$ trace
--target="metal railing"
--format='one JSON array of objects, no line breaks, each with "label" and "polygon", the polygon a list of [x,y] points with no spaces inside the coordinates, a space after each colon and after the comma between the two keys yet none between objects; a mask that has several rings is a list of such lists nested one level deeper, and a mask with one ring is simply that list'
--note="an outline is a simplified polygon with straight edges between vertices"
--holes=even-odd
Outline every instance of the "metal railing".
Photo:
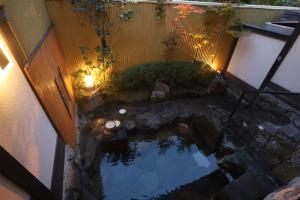
[{"label": "metal railing", "polygon": [[[249,102],[249,100],[245,98],[245,96],[247,93],[258,94],[256,95],[263,94],[270,94],[281,95],[296,96],[300,96],[300,93],[298,92],[278,92],[274,91],[256,90],[244,90],[235,104],[231,113],[228,119],[228,127],[230,126],[232,119],[237,110],[243,99],[244,99]],[[256,96],[252,102],[254,102],[256,100],[257,96]]]}]

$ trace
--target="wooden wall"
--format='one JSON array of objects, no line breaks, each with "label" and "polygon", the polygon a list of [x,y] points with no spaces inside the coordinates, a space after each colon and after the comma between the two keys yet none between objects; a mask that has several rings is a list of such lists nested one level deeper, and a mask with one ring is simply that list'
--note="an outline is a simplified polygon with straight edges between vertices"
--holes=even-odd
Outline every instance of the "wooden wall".
[{"label": "wooden wall", "polygon": [[[112,70],[122,70],[128,67],[147,62],[164,61],[163,52],[164,48],[162,41],[172,29],[171,22],[176,15],[175,4],[166,4],[166,18],[165,23],[159,22],[155,17],[155,3],[143,2],[126,5],[133,10],[133,18],[126,22],[123,22],[118,18],[119,8],[115,7],[112,14],[113,25],[109,39],[109,42],[116,60]],[[75,12],[72,6],[65,0],[47,0],[46,2],[50,16],[57,30],[58,36],[62,44],[66,57],[66,61],[70,72],[74,71],[83,65],[79,49],[80,46],[87,46],[92,47],[96,46],[99,42],[92,25],[91,25],[89,16],[85,13],[81,13]],[[189,37],[184,37],[178,45],[174,56],[174,60],[201,60],[209,64],[213,65],[216,69],[221,70],[224,64],[233,41],[232,37],[224,33],[224,24],[216,22],[219,31],[209,32],[212,38],[213,44],[208,45],[198,49],[193,48],[195,41]],[[283,11],[278,9],[276,10],[245,8],[239,8],[237,11],[237,17],[248,23],[259,25],[278,16]],[[207,32],[205,24],[206,17],[198,15],[192,15],[186,20],[184,25],[189,31],[194,33],[201,32]]]},{"label": "wooden wall", "polygon": [[[45,39],[41,44],[36,53],[28,63],[25,68],[25,72],[38,95],[46,111],[66,143],[71,144],[74,148],[76,143],[75,130],[75,117],[73,112],[71,118],[69,115],[60,94],[55,82],[55,78],[57,74],[57,68],[60,67],[65,80],[66,84],[70,91],[72,91],[71,87],[71,83],[69,79],[69,75],[67,70],[63,52],[59,41],[54,29],[51,28],[45,37]],[[70,93],[74,111],[74,99],[73,92]]]},{"label": "wooden wall", "polygon": [[23,48],[25,55],[29,56],[35,48],[38,43],[45,33],[48,27],[50,26],[51,22],[49,15],[48,15],[46,6],[44,0],[0,0],[0,5],[4,5],[5,13],[7,17],[9,22],[13,29],[18,40]]}]

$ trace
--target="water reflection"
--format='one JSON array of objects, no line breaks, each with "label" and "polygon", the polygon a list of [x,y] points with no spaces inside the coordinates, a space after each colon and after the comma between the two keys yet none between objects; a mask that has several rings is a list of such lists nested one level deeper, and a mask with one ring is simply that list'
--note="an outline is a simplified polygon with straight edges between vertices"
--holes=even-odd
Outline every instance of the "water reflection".
[{"label": "water reflection", "polygon": [[127,147],[104,153],[101,163],[101,170],[103,190],[106,200],[147,199],[160,195],[197,180],[213,172],[218,168],[216,159],[214,155],[205,156],[202,151],[198,149],[191,137],[183,137],[178,135],[173,132],[162,132],[154,136],[152,135],[136,136],[131,138]]}]

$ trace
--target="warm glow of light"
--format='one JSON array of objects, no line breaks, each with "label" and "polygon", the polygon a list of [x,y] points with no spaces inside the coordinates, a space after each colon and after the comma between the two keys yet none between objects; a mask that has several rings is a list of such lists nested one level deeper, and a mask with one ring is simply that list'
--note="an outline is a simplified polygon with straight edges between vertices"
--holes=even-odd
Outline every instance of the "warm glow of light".
[{"label": "warm glow of light", "polygon": [[118,120],[115,120],[114,122],[116,127],[119,127],[121,124],[122,123]]},{"label": "warm glow of light", "polygon": [[124,114],[127,112],[126,109],[120,109],[119,112],[119,114],[123,115]]},{"label": "warm glow of light", "polygon": [[0,66],[0,78],[4,76],[6,76],[6,75],[11,68],[12,68],[14,63],[13,62],[12,55],[11,57],[10,50],[8,48],[2,35],[0,35],[1,36],[0,39],[0,47],[6,57],[9,62],[4,68],[3,70]]},{"label": "warm glow of light", "polygon": [[86,75],[84,78],[85,86],[88,88],[94,87],[94,80],[92,75]]},{"label": "warm glow of light", "polygon": [[116,128],[115,127],[116,125],[114,121],[109,121],[105,123],[105,128],[110,129]]},{"label": "warm glow of light", "polygon": [[216,64],[214,63],[216,62],[213,63],[210,65],[212,69],[216,71],[217,69],[218,71],[218,68]]}]

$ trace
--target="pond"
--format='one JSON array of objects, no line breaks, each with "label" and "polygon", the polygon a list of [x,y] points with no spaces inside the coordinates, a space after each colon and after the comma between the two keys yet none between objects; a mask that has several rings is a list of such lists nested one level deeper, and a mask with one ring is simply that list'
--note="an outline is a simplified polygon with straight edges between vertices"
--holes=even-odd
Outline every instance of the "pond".
[{"label": "pond", "polygon": [[[102,150],[103,152],[100,163],[100,167],[104,199],[108,200],[153,199],[181,199],[180,196],[186,193],[191,197],[186,197],[182,199],[207,199],[229,182],[224,172],[219,169],[217,164],[217,160],[213,152],[205,152],[198,138],[193,134],[179,134],[175,128],[158,131],[156,134],[140,133],[130,135],[127,144],[121,148],[110,150]],[[193,193],[193,188],[195,188],[196,193]],[[173,194],[177,198],[172,198]]]}]

